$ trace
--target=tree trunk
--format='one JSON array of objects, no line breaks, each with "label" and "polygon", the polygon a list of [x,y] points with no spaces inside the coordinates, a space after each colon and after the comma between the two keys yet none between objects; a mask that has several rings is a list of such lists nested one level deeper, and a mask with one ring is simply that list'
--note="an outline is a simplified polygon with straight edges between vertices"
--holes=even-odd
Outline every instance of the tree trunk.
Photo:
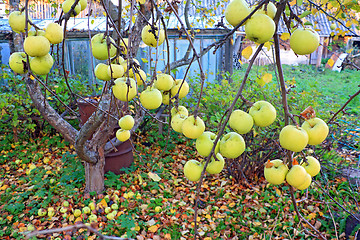
[{"label": "tree trunk", "polygon": [[[100,193],[104,191],[104,171],[105,159],[104,154],[99,154],[99,158],[97,162],[94,164],[86,162],[84,162],[85,174],[85,181],[86,185],[85,188],[85,192],[91,192],[96,191],[94,192]],[[103,150],[99,149],[99,153],[101,150],[103,153]]]}]

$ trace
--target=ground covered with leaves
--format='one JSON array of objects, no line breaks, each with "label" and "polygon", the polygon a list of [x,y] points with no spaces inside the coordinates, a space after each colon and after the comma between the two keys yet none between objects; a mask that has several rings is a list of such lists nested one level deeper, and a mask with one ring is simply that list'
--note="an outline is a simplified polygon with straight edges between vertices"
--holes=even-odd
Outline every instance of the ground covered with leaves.
[{"label": "ground covered with leaves", "polygon": [[[187,180],[183,174],[183,165],[189,159],[197,159],[193,141],[187,140],[178,134],[171,134],[168,144],[166,138],[155,140],[157,132],[138,135],[134,143],[139,154],[134,152],[135,163],[121,175],[106,173],[106,189],[103,194],[88,193],[84,195],[84,170],[77,158],[73,148],[58,135],[10,144],[7,136],[1,137],[0,178],[0,239],[23,239],[25,233],[34,230],[41,230],[64,227],[78,223],[90,224],[102,233],[108,235],[130,237],[138,239],[190,239],[194,237],[194,205],[196,193],[196,184]],[[224,171],[220,175],[207,175],[201,190],[198,221],[199,232],[203,239],[304,239],[314,233],[297,218],[291,199],[288,184],[277,187],[269,184],[261,177],[238,183]],[[297,191],[296,195],[300,211],[310,222],[329,239],[343,238],[348,214],[339,207],[331,198],[344,205],[347,210],[356,212],[359,199],[359,189],[354,189],[344,177],[333,175],[332,171],[323,171],[308,191]],[[41,239],[96,239],[95,235],[83,229],[37,236]],[[345,153],[339,157],[340,161],[356,162],[356,155]],[[317,184],[321,185],[323,189],[318,188]]]}]

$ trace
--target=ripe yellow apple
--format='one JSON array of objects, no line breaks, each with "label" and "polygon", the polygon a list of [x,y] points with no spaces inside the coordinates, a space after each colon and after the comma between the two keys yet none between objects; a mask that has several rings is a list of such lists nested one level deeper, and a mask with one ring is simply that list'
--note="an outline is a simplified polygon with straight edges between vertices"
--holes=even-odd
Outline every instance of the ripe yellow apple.
[{"label": "ripe yellow apple", "polygon": [[[8,20],[9,24],[13,31],[17,32],[17,33],[21,32],[25,32],[26,18],[25,11],[22,12],[18,11],[14,11],[10,13]],[[32,28],[31,27],[30,23],[29,25],[28,23],[28,29]],[[31,19],[29,15],[29,19],[31,22]]]},{"label": "ripe yellow apple", "polygon": [[290,39],[290,46],[291,48],[296,54],[301,55],[311,54],[313,52],[318,48],[320,40],[319,34],[314,30],[309,28],[298,28],[291,34]]},{"label": "ripe yellow apple", "polygon": [[175,116],[177,114],[181,114],[187,116],[188,116],[188,111],[186,107],[179,105],[181,106],[175,107],[177,106],[172,107],[171,112],[171,116]]},{"label": "ripe yellow apple", "polygon": [[301,166],[303,166],[307,172],[308,173],[309,173],[311,177],[313,177],[317,175],[320,171],[321,167],[319,161],[315,158],[311,156],[307,156],[306,158],[307,160],[307,164],[305,161],[301,163]]},{"label": "ripe yellow apple", "polygon": [[28,31],[28,36],[45,36],[45,31],[40,29],[35,29],[37,30],[32,30]]},{"label": "ripe yellow apple", "polygon": [[170,98],[172,103],[173,101],[174,103],[174,99],[171,99],[170,92],[168,91],[161,91],[162,95],[162,103],[166,105],[169,105],[170,103]]},{"label": "ripe yellow apple", "polygon": [[270,161],[270,160],[265,164],[264,171],[264,175],[266,180],[270,183],[276,185],[278,185],[284,182],[287,172],[288,174],[288,169],[287,165],[284,164],[282,160],[277,159]]},{"label": "ripe yellow apple", "polygon": [[95,76],[99,79],[105,81],[109,81],[111,78],[110,74],[109,76],[108,68],[109,66],[103,63],[99,63],[95,68]]},{"label": "ripe yellow apple", "polygon": [[186,178],[191,181],[197,181],[200,179],[204,166],[199,161],[195,160],[190,160],[185,163],[183,171]]},{"label": "ripe yellow apple", "polygon": [[82,211],[84,214],[88,214],[91,213],[91,209],[89,207],[85,206],[82,210]]},{"label": "ripe yellow apple", "polygon": [[216,156],[217,159],[216,160],[213,156],[211,159],[206,169],[207,172],[211,174],[216,174],[220,173],[223,169],[225,164],[225,160],[224,159],[220,153],[217,153]]},{"label": "ripe yellow apple", "polygon": [[42,216],[41,217],[46,215],[47,214],[47,210],[43,208],[40,208],[38,211],[38,216]]},{"label": "ripe yellow apple", "polygon": [[162,73],[163,74],[157,74],[156,79],[154,84],[157,89],[164,91],[168,91],[173,87],[174,83],[173,77],[170,75]]},{"label": "ripe yellow apple", "polygon": [[118,129],[116,133],[116,137],[119,141],[124,142],[130,138],[130,132],[129,130],[119,129]]},{"label": "ripe yellow apple", "polygon": [[[171,89],[171,95],[174,96],[179,92],[179,99],[185,98],[189,91],[189,86],[187,82],[185,80],[181,79],[176,79],[172,88]],[[181,89],[179,88],[181,87]],[[180,92],[179,90],[180,89]]]},{"label": "ripe yellow apple", "polygon": [[131,130],[133,127],[135,123],[134,118],[130,115],[126,115],[122,117],[121,117],[119,121],[118,122],[119,125],[121,129],[127,130]]},{"label": "ripe yellow apple", "polygon": [[30,62],[30,68],[33,73],[40,75],[45,75],[49,73],[53,65],[54,61],[53,62],[53,58],[49,53],[44,56],[31,58],[29,64]]},{"label": "ripe yellow apple", "polygon": [[113,78],[121,78],[124,74],[124,68],[119,64],[110,64],[108,67],[107,72],[108,70],[108,75],[112,77]]},{"label": "ripe yellow apple", "polygon": [[148,87],[143,91],[141,92],[140,97],[140,101],[143,107],[147,109],[154,109],[159,108],[162,102],[162,96],[161,92],[157,89],[153,87]]},{"label": "ripe yellow apple", "polygon": [[[115,85],[112,88],[113,93],[116,98],[122,101],[129,101],[133,99],[136,95],[137,93],[137,89],[135,80],[131,78],[121,77],[123,78],[119,78],[114,81]],[[129,81],[129,87],[128,84],[128,79]]]},{"label": "ripe yellow apple", "polygon": [[192,114],[191,116],[184,120],[182,127],[182,132],[185,136],[189,138],[194,139],[198,138],[204,132],[205,128],[205,124],[202,119],[198,116],[195,118]]},{"label": "ripe yellow apple", "polygon": [[144,85],[143,84],[145,81],[146,83],[146,77],[147,79],[146,73],[141,69],[140,68],[135,70],[135,75],[132,68],[130,69],[129,70],[129,77],[130,77],[136,80],[138,86]]},{"label": "ripe yellow apple", "polygon": [[245,134],[249,132],[252,129],[254,121],[252,116],[249,114],[241,110],[237,109],[231,113],[229,120],[229,123],[230,127],[238,133],[241,134]]},{"label": "ripe yellow apple", "polygon": [[29,37],[25,38],[23,46],[24,48],[24,50],[29,56],[34,57],[38,57],[43,56],[49,53],[50,47],[50,43],[48,39],[46,37],[42,36],[27,36]]},{"label": "ripe yellow apple", "polygon": [[295,152],[299,152],[303,150],[306,146],[308,144],[308,140],[309,138],[307,132],[302,128],[297,126],[291,125],[286,125],[281,131],[279,137],[280,141],[280,145],[285,149]]},{"label": "ripe yellow apple", "polygon": [[91,214],[88,219],[89,219],[90,223],[97,222],[97,216],[93,214]]},{"label": "ripe yellow apple", "polygon": [[81,0],[79,1],[81,6],[81,11],[85,10],[87,6],[87,0]]},{"label": "ripe yellow apple", "polygon": [[[69,12],[71,8],[71,7],[75,2],[75,0],[65,0],[62,4],[62,9],[65,14]],[[71,14],[72,18],[73,17],[77,15],[81,12],[81,5],[80,0],[77,5],[76,5],[74,9],[76,14],[75,15],[73,11]]]},{"label": "ripe yellow apple", "polygon": [[186,121],[187,116],[182,114],[175,114],[177,115],[173,115],[171,119],[171,126],[173,130],[177,132],[182,133],[182,126],[185,119]]},{"label": "ripe yellow apple", "polygon": [[[271,2],[270,1],[267,5],[263,5],[260,9],[258,9],[256,13],[259,13],[268,15],[270,18],[274,19],[274,18],[276,14],[277,9],[275,5]],[[256,6],[253,6],[251,10],[254,10]]]},{"label": "ripe yellow apple", "polygon": [[[208,131],[205,131],[203,134],[196,139],[196,149],[199,154],[203,157],[207,157],[210,153],[213,147],[215,139],[216,139],[216,134]],[[220,141],[218,141],[216,146],[215,149],[215,154],[219,152],[220,144],[219,146]]]},{"label": "ripe yellow apple", "polygon": [[224,157],[233,159],[239,157],[245,150],[245,142],[242,136],[239,134],[235,132],[230,132],[223,136],[220,142],[220,152]]},{"label": "ripe yellow apple", "polygon": [[79,209],[75,209],[73,213],[76,218],[80,216],[81,214],[81,210]]},{"label": "ripe yellow apple", "polygon": [[302,166],[298,165],[293,165],[286,175],[286,181],[292,186],[297,188],[298,187],[305,183],[308,173],[306,171]]},{"label": "ripe yellow apple", "polygon": [[[109,48],[110,56],[109,56],[108,52],[108,48],[106,39],[107,37],[102,33],[98,33],[91,38],[91,41],[92,53],[95,58],[99,60],[106,60],[106,59],[114,57],[116,54],[116,49],[114,45],[112,44],[110,44],[110,50]],[[109,38],[110,42],[114,42],[114,41],[109,35]]]},{"label": "ripe yellow apple", "polygon": [[256,13],[258,14],[253,15],[247,22],[245,26],[245,31],[247,38],[259,44],[264,43],[270,40],[273,36],[275,32],[275,24],[274,22],[268,15],[264,14]]},{"label": "ripe yellow apple", "polygon": [[304,183],[297,187],[295,187],[299,190],[304,190],[308,188],[311,184],[312,180],[312,176],[311,178],[310,174],[308,174],[305,176],[305,180]]},{"label": "ripe yellow apple", "polygon": [[225,10],[225,18],[231,25],[235,27],[236,26],[246,17],[251,13],[250,7],[249,6],[245,0],[232,0],[228,5]]},{"label": "ripe yellow apple", "polygon": [[309,137],[309,141],[308,144],[311,145],[317,145],[323,142],[326,138],[329,132],[329,129],[327,125],[322,119],[318,118],[307,119],[302,125],[302,128],[306,131]]},{"label": "ripe yellow apple", "polygon": [[11,69],[15,72],[19,74],[25,74],[23,73],[27,72],[26,65],[27,60],[25,52],[15,52],[13,53],[12,53],[9,59],[9,65]]},{"label": "ripe yellow apple", "polygon": [[45,31],[45,36],[49,41],[52,44],[57,44],[63,41],[63,28],[57,23],[49,23],[46,28]]},{"label": "ripe yellow apple", "polygon": [[[140,67],[139,61],[136,59],[134,58],[131,60],[132,59],[128,60],[119,61],[120,65],[122,65],[124,69],[124,72],[127,72],[128,64],[130,67],[130,64],[134,64],[135,62],[135,68],[137,64]],[[130,68],[129,71],[130,72],[132,68]]]},{"label": "ripe yellow apple", "polygon": [[333,30],[335,30],[337,26],[335,25],[337,24],[333,23],[330,25],[330,29]]},{"label": "ripe yellow apple", "polygon": [[[162,29],[161,28],[159,33],[158,28],[159,27],[154,26],[154,28],[151,28],[151,26],[150,25],[146,25],[142,30],[141,35],[142,39],[145,44],[149,46],[154,47],[161,45],[164,42],[165,38],[165,31]],[[154,33],[152,29],[154,29],[155,30]]]},{"label": "ripe yellow apple", "polygon": [[274,122],[276,118],[276,110],[272,104],[266,101],[259,101],[255,103],[254,103],[252,107],[250,108],[249,113],[253,118],[255,126],[265,127],[268,126]]}]

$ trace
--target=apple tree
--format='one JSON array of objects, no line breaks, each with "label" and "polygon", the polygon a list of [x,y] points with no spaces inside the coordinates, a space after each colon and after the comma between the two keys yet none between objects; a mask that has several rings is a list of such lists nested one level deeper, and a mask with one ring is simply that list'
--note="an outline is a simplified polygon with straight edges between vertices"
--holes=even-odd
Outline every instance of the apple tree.
[{"label": "apple tree", "polygon": [[[84,162],[86,178],[86,191],[102,192],[104,188],[104,156],[122,142],[127,140],[146,114],[159,121],[154,110],[163,105],[171,111],[170,125],[174,131],[181,132],[185,137],[196,140],[196,148],[199,154],[205,158],[202,162],[191,160],[184,165],[184,174],[191,181],[198,181],[195,208],[195,230],[197,226],[197,211],[199,199],[199,192],[206,172],[210,174],[220,173],[228,159],[239,159],[246,149],[246,143],[243,136],[256,126],[260,128],[268,127],[281,115],[283,123],[276,141],[283,150],[280,159],[269,161],[265,164],[264,174],[267,181],[273,184],[283,184],[284,180],[289,184],[293,202],[297,215],[323,239],[319,231],[306,220],[297,209],[294,194],[295,189],[303,190],[309,187],[314,176],[320,172],[319,160],[311,156],[305,156],[303,150],[308,145],[319,145],[325,140],[329,131],[328,123],[332,121],[340,111],[336,112],[328,122],[316,117],[312,108],[305,109],[301,114],[292,113],[287,98],[289,87],[284,81],[280,52],[280,41],[289,40],[291,49],[298,55],[309,55],[318,48],[320,41],[316,26],[307,21],[307,16],[311,14],[324,14],[335,23],[342,26],[334,31],[334,36],[343,36],[350,28],[352,24],[359,24],[355,15],[360,11],[358,1],[343,0],[323,1],[300,0],[259,1],[250,5],[244,0],[232,0],[224,9],[224,18],[233,27],[224,38],[199,51],[194,46],[195,31],[189,22],[189,9],[202,3],[192,1],[180,2],[167,0],[162,2],[156,2],[152,0],[129,1],[125,7],[122,0],[115,7],[111,1],[100,0],[106,19],[106,31],[92,36],[90,45],[94,58],[107,62],[98,64],[94,70],[95,76],[102,81],[102,91],[96,110],[81,128],[77,128],[73,126],[57,112],[47,100],[45,92],[49,93],[58,100],[62,101],[48,85],[49,74],[54,62],[53,52],[55,45],[62,43],[59,53],[64,63],[64,43],[67,38],[67,22],[82,11],[87,11],[90,17],[92,3],[81,0],[66,0],[62,5],[62,14],[43,30],[36,26],[29,17],[28,0],[26,0],[24,7],[10,14],[9,23],[14,32],[20,33],[23,49],[12,54],[9,63],[12,70],[24,76],[28,92],[35,106],[47,121],[73,145],[80,159]],[[256,44],[257,48],[249,60],[248,66],[237,93],[218,124],[216,133],[206,131],[205,123],[202,119],[200,105],[206,78],[200,60],[203,55],[211,50],[215,52],[244,25],[246,38]],[[280,115],[271,102],[260,100],[254,103],[245,98],[243,93],[256,58],[264,47],[272,47],[282,103]],[[171,64],[169,54],[169,43],[165,18],[173,15],[179,23],[188,41],[188,49],[182,57]],[[192,87],[186,80],[190,67],[195,64],[198,66],[200,74],[200,92],[196,99],[191,112],[179,104],[179,99],[184,99]],[[141,69],[135,57],[141,41],[156,50],[155,66],[148,74],[151,79],[146,79],[146,73]],[[158,47],[165,43],[167,50],[166,69],[159,74],[156,63],[160,61]],[[61,71],[71,97],[75,103],[80,100],[87,101],[77,94],[68,81],[68,73],[63,63]],[[174,80],[170,71],[182,65],[188,65],[183,79]],[[279,23],[284,23],[288,31],[280,35],[278,29]],[[184,4],[185,23],[179,14],[179,7]],[[76,115],[76,111],[64,103],[66,110]],[[244,109],[235,109],[238,102],[244,103]],[[116,138],[110,139],[118,125],[122,128],[116,132]],[[128,26],[123,23],[122,18],[128,19]],[[226,133],[227,125],[233,130]],[[219,26],[226,27],[223,21]],[[212,14],[209,9],[205,13]]]}]

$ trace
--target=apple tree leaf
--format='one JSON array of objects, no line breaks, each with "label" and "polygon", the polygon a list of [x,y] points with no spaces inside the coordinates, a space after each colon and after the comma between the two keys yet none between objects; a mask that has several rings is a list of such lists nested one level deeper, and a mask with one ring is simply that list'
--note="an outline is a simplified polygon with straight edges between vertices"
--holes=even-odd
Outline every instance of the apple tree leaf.
[{"label": "apple tree leaf", "polygon": [[303,4],[303,0],[297,0],[296,3],[299,7],[300,6]]},{"label": "apple tree leaf", "polygon": [[290,34],[286,32],[282,33],[283,34],[279,37],[284,41],[285,41],[289,39],[290,38]]},{"label": "apple tree leaf", "polygon": [[153,181],[158,182],[162,179],[155,173],[151,172],[148,173],[149,179],[150,177]]},{"label": "apple tree leaf", "polygon": [[303,18],[311,14],[311,11],[305,11],[298,17]]},{"label": "apple tree leaf", "polygon": [[247,59],[249,59],[253,52],[252,48],[253,47],[250,46],[246,47],[244,50],[243,48],[242,55],[243,57]]}]

